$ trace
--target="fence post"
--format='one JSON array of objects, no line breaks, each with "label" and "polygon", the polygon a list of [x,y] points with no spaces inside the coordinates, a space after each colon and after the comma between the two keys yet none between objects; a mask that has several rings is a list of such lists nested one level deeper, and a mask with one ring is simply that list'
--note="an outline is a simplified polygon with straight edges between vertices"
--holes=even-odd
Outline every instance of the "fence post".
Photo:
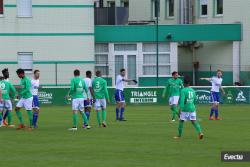
[{"label": "fence post", "polygon": [[58,66],[57,68],[58,64],[56,61],[55,66],[55,76],[56,86],[58,86],[58,72],[57,74],[58,70]]}]

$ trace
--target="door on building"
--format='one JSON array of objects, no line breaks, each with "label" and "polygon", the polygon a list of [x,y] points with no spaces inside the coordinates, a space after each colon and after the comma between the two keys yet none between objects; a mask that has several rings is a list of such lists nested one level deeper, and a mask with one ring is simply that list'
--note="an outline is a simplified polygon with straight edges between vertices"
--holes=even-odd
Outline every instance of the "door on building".
[{"label": "door on building", "polygon": [[[120,73],[120,69],[125,68],[126,70],[126,78],[133,79],[137,80],[138,79],[137,72],[137,65],[136,61],[137,55],[135,54],[131,54],[126,53],[122,54],[115,54],[115,75],[114,77],[116,82],[116,78]],[[132,82],[125,83],[126,86],[132,86],[130,87],[136,86],[136,84]]]}]

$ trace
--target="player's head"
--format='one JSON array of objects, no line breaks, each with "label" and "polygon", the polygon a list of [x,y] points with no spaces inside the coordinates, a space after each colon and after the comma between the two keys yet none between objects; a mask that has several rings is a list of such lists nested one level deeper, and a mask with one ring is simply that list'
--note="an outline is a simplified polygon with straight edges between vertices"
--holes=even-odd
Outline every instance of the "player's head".
[{"label": "player's head", "polygon": [[99,71],[96,71],[96,75],[97,77],[101,77],[102,73],[101,75],[101,71],[97,70]]},{"label": "player's head", "polygon": [[179,72],[176,71],[172,72],[172,77],[175,79],[179,78],[178,77],[178,73]]},{"label": "player's head", "polygon": [[9,77],[9,73],[8,68],[6,68],[2,70],[3,77],[6,79],[10,78]]},{"label": "player's head", "polygon": [[35,79],[39,79],[40,75],[40,71],[38,70],[34,70],[34,77]]},{"label": "player's head", "polygon": [[76,77],[80,76],[80,72],[77,68],[75,71],[74,69],[74,76]]},{"label": "player's head", "polygon": [[126,71],[123,67],[120,71],[120,75],[124,77],[126,75]]},{"label": "player's head", "polygon": [[23,78],[25,75],[25,71],[23,69],[19,68],[19,70],[18,68],[16,72],[19,78]]},{"label": "player's head", "polygon": [[222,70],[218,69],[217,72],[217,77],[220,78],[222,77]]},{"label": "player's head", "polygon": [[186,76],[185,75],[184,80],[183,82],[185,87],[191,86],[190,85],[190,77]]},{"label": "player's head", "polygon": [[92,72],[90,71],[86,71],[86,76],[87,78],[91,78],[92,76]]}]

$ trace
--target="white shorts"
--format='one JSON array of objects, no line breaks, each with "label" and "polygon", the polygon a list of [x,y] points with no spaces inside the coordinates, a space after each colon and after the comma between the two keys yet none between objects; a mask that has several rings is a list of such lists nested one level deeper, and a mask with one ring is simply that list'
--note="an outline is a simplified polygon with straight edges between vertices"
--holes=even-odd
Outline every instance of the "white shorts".
[{"label": "white shorts", "polygon": [[169,105],[178,105],[180,96],[172,96],[170,97],[169,98]]},{"label": "white shorts", "polygon": [[75,111],[83,111],[84,107],[84,98],[75,98],[77,99],[73,99],[72,102],[72,110]]},{"label": "white shorts", "polygon": [[106,109],[106,99],[96,99],[95,104],[95,110],[99,110],[97,111],[104,109]]},{"label": "white shorts", "polygon": [[195,122],[196,118],[196,112],[181,112],[180,116],[180,120],[186,121],[189,120],[191,120],[189,121],[194,120]]},{"label": "white shorts", "polygon": [[32,110],[33,98],[34,97],[31,97],[27,99],[21,98],[18,102],[16,106],[16,107],[21,108],[23,107],[27,110]]},{"label": "white shorts", "polygon": [[11,100],[3,100],[2,104],[1,102],[0,105],[0,111],[4,111],[2,110],[7,109],[8,111],[12,111],[13,107],[12,109],[12,104]]}]

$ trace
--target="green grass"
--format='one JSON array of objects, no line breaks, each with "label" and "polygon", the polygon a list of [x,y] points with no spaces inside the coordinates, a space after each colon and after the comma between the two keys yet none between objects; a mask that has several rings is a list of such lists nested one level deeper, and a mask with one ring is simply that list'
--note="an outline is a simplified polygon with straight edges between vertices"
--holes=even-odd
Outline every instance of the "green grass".
[{"label": "green grass", "polygon": [[[249,106],[245,105],[225,105],[221,107],[221,113],[222,121],[208,121],[209,105],[198,106],[198,113],[199,119],[205,134],[204,140],[198,141],[196,131],[189,122],[185,123],[184,128],[184,135],[181,141],[174,141],[172,137],[176,135],[178,123],[169,123],[170,112],[167,106],[155,106],[145,105],[143,106],[128,106],[126,113],[127,122],[115,122],[115,117],[114,106],[108,107],[108,128],[97,128],[96,119],[96,115],[93,111],[91,117],[92,129],[88,130],[80,129],[76,132],[70,132],[66,130],[71,126],[71,116],[70,107],[43,107],[39,121],[39,129],[32,132],[3,128],[0,129],[0,167],[77,167],[81,166],[96,167],[178,167],[211,167],[224,166],[228,167],[235,166],[241,167],[250,166],[250,163],[222,163],[220,160],[220,151],[250,151],[250,121],[250,113]],[[26,113],[22,112],[24,116],[27,117]],[[14,116],[16,123],[16,116]]]}]

